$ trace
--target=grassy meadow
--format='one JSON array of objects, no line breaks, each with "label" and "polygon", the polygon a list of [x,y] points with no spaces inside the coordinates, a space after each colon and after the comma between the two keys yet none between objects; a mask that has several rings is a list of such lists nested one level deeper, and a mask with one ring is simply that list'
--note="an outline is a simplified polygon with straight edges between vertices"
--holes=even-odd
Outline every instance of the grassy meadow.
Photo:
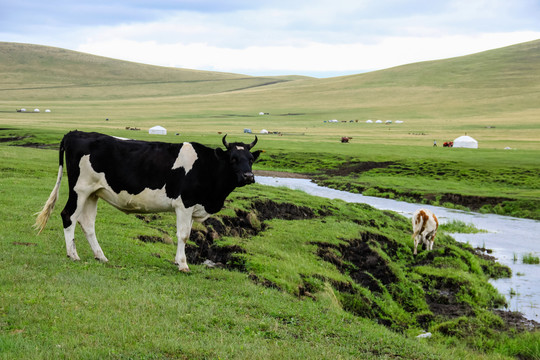
[{"label": "grassy meadow", "polygon": [[[148,66],[28,44],[0,43],[0,213],[0,359],[25,358],[200,359],[207,358],[511,358],[540,359],[539,332],[527,332],[492,309],[504,307],[504,298],[489,284],[487,279],[510,275],[507,270],[443,233],[438,236],[434,251],[413,258],[409,222],[401,216],[360,205],[319,199],[298,192],[255,185],[236,190],[213,222],[195,225],[187,252],[192,273],[180,274],[174,265],[174,217],[168,213],[149,218],[128,216],[100,202],[96,232],[109,264],[95,262],[81,231],[77,231],[80,262],[67,261],[59,214],[67,195],[67,182],[64,178],[59,203],[45,231],[37,238],[32,228],[33,214],[41,208],[54,184],[58,163],[57,143],[68,130],[97,131],[123,137],[170,142],[193,141],[220,147],[221,137],[248,142],[259,135],[258,148],[265,150],[254,169],[304,173],[329,186],[383,196],[539,219],[540,133],[540,40],[459,58],[408,65],[366,74],[326,79],[294,77],[260,77]],[[441,143],[467,133],[479,141],[480,149],[447,149]],[[365,119],[404,120],[404,124],[381,125],[365,123]],[[156,124],[168,128],[167,136],[149,135],[147,130]],[[200,264],[208,258],[225,266],[212,269]],[[434,335],[428,339],[415,338],[427,330]],[[353,137],[349,144],[340,143],[341,136]],[[261,128],[278,134],[260,135]],[[244,134],[244,128],[251,128],[254,134]]]},{"label": "grassy meadow", "polygon": [[[539,354],[533,344],[540,340],[536,334],[515,330],[489,309],[504,306],[504,299],[486,280],[491,277],[508,276],[507,269],[475,255],[473,249],[441,234],[434,252],[413,257],[408,221],[400,216],[365,206],[315,198],[299,192],[254,185],[237,190],[212,223],[196,224],[187,251],[192,273],[181,275],[173,263],[175,247],[168,239],[175,238],[174,215],[162,214],[150,220],[122,213],[100,201],[97,225],[98,239],[110,261],[105,265],[96,261],[80,230],[76,232],[80,263],[66,259],[59,212],[67,196],[67,182],[63,183],[58,207],[43,233],[38,237],[32,228],[33,214],[41,207],[53,184],[57,166],[42,166],[57,161],[57,151],[1,145],[2,170],[0,194],[2,199],[0,237],[0,358],[152,358],[390,358],[504,358],[516,355],[533,358]],[[240,217],[248,226],[232,226],[210,245],[203,240],[220,224],[231,224]],[[227,260],[225,268],[208,268],[200,263],[208,257],[217,262]],[[414,337],[430,330],[434,337],[425,341]],[[192,258],[206,246],[211,246],[211,251]],[[360,248],[367,256],[354,256]],[[439,302],[447,305],[443,308],[432,307]],[[451,309],[457,313],[450,316],[444,313]],[[294,204],[293,209],[278,204]],[[228,258],[217,255],[229,252]]]}]

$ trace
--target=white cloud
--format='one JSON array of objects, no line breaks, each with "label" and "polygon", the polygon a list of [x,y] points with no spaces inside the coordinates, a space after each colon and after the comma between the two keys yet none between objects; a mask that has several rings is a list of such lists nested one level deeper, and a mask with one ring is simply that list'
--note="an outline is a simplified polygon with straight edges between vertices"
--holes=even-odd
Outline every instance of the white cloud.
[{"label": "white cloud", "polygon": [[181,42],[166,44],[162,44],[155,41],[137,41],[120,38],[90,41],[80,46],[77,50],[99,55],[157,65],[207,70],[253,74],[297,74],[352,73],[386,68],[408,63],[452,57],[510,45],[540,38],[540,32],[516,32],[514,33],[494,33],[471,36],[462,35],[437,37],[386,37],[375,43],[332,44],[306,41],[301,45],[290,46],[284,45],[267,46],[257,45],[240,48],[221,47],[202,42],[185,44]]}]

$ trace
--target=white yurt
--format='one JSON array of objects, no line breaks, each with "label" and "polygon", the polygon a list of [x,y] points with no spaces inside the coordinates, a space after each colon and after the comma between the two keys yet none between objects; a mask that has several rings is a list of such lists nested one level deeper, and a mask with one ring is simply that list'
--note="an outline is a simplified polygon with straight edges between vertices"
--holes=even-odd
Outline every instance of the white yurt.
[{"label": "white yurt", "polygon": [[469,136],[464,135],[459,137],[454,140],[453,145],[454,148],[478,148],[478,143],[476,140]]},{"label": "white yurt", "polygon": [[46,109],[45,111],[46,113],[50,113],[52,111],[50,109]]},{"label": "white yurt", "polygon": [[371,120],[367,120],[366,123],[373,123],[373,121]]},{"label": "white yurt", "polygon": [[38,113],[41,111],[37,108],[33,110],[35,111],[34,112]]},{"label": "white yurt", "polygon": [[269,134],[268,130],[264,129],[263,129],[259,132],[262,134]]},{"label": "white yurt", "polygon": [[164,127],[160,126],[155,126],[149,129],[149,134],[154,134],[165,135],[167,134],[167,130]]},{"label": "white yurt", "polygon": [[376,120],[375,124],[376,123],[383,123],[382,120]]}]

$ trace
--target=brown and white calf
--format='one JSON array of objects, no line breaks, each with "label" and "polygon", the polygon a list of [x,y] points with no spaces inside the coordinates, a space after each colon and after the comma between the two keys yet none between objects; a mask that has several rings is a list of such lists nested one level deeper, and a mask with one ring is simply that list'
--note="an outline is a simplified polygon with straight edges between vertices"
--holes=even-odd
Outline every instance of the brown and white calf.
[{"label": "brown and white calf", "polygon": [[429,210],[425,209],[419,209],[413,214],[412,221],[413,229],[413,233],[412,237],[414,240],[414,255],[418,254],[417,253],[417,247],[420,242],[423,242],[426,246],[426,250],[432,250],[434,241],[438,227],[438,220],[436,216]]}]

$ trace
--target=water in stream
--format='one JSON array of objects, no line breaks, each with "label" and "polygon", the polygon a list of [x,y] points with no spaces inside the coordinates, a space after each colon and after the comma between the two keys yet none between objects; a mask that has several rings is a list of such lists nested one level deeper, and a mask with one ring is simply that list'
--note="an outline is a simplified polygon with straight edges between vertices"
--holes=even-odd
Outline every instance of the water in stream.
[{"label": "water in stream", "polygon": [[510,267],[512,271],[512,278],[491,281],[493,285],[506,297],[509,304],[509,310],[521,312],[526,318],[540,322],[540,265],[522,264],[522,258],[524,254],[532,254],[540,257],[540,221],[508,217],[490,214],[484,214],[462,211],[427,205],[421,205],[345,192],[319,186],[307,179],[265,177],[259,176],[255,178],[259,184],[274,186],[280,186],[300,190],[312,195],[333,199],[339,199],[349,202],[363,203],[368,204],[378,209],[395,211],[411,219],[413,211],[421,207],[429,209],[435,213],[441,223],[457,220],[472,224],[479,229],[487,230],[489,233],[471,234],[451,234],[457,241],[466,242],[475,247],[485,248],[493,250],[491,255],[497,258],[499,262]]}]

